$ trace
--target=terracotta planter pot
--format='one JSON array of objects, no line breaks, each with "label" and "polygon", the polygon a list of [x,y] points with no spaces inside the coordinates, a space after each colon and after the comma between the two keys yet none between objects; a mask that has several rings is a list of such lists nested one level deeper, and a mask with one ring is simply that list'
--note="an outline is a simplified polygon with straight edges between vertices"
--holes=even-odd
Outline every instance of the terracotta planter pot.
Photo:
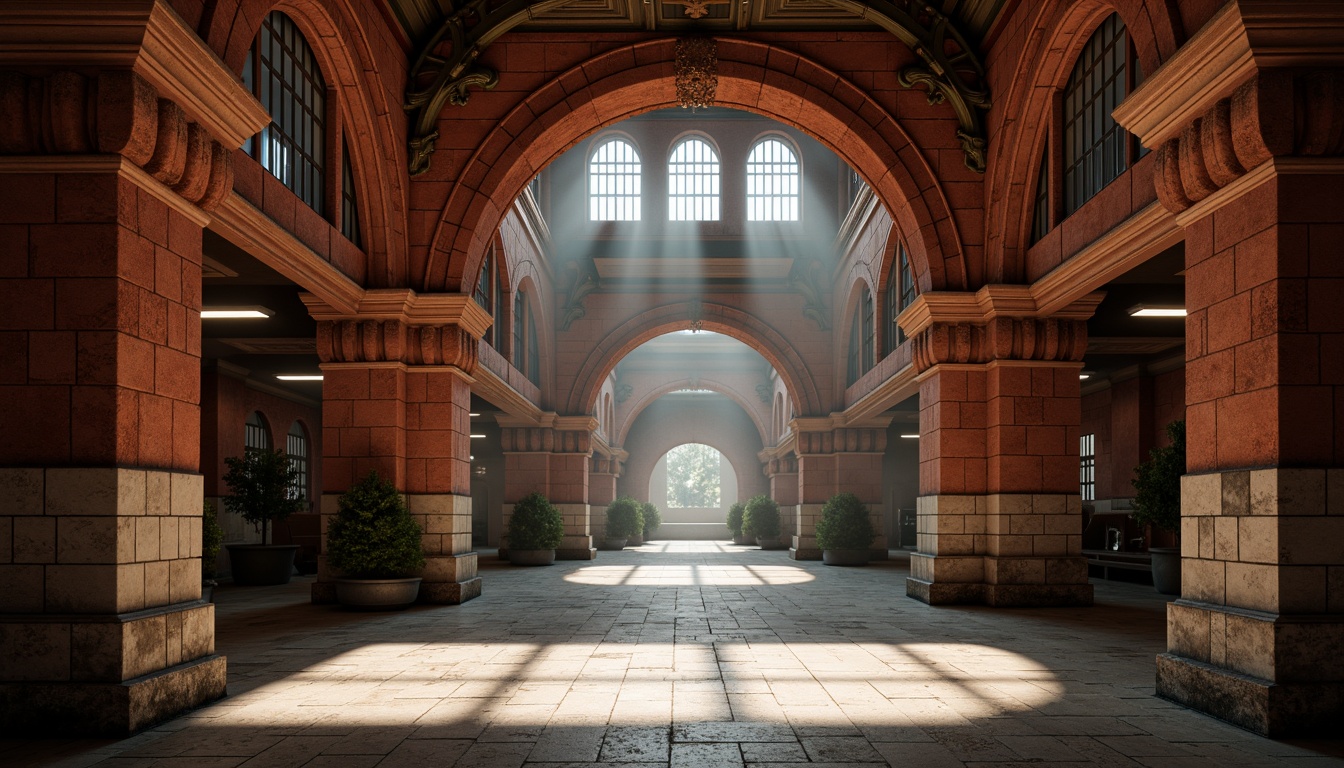
[{"label": "terracotta planter pot", "polygon": [[336,579],[336,598],[341,604],[347,607],[370,610],[402,608],[414,603],[417,598],[422,579],[418,577],[398,579]]},{"label": "terracotta planter pot", "polygon": [[287,584],[290,580],[294,569],[294,560],[300,545],[231,544],[226,546],[229,554],[233,583],[242,586],[266,586]]},{"label": "terracotta planter pot", "polygon": [[547,566],[555,563],[555,550],[550,548],[545,550],[509,550],[508,555],[510,563],[519,566]]},{"label": "terracotta planter pot", "polygon": [[1181,595],[1181,557],[1179,548],[1167,548],[1151,547],[1149,551],[1152,561],[1152,572],[1155,589],[1161,594],[1168,595]]},{"label": "terracotta planter pot", "polygon": [[870,552],[866,549],[825,549],[823,553],[823,563],[827,565],[844,566],[865,566],[869,563]]}]

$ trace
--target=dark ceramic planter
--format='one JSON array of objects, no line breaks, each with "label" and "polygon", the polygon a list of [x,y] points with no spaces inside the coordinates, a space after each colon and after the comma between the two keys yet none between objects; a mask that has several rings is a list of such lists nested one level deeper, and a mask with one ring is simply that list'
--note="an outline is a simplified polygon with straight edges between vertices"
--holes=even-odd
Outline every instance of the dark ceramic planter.
[{"label": "dark ceramic planter", "polygon": [[242,586],[266,586],[288,584],[294,569],[294,560],[300,545],[231,544],[226,546],[229,554],[233,583]]},{"label": "dark ceramic planter", "polygon": [[1149,549],[1152,563],[1152,574],[1155,588],[1160,594],[1169,595],[1181,595],[1181,557],[1179,548],[1164,548],[1154,547]]},{"label": "dark ceramic planter", "polygon": [[737,535],[732,538],[732,543],[735,545],[751,545],[755,543],[755,539],[745,535]]},{"label": "dark ceramic planter", "polygon": [[418,577],[397,579],[336,579],[336,598],[343,606],[364,610],[382,610],[403,608],[412,604],[416,601],[422,579]]},{"label": "dark ceramic planter", "polygon": [[869,561],[870,551],[866,549],[827,549],[822,552],[824,564],[838,566],[866,566]]},{"label": "dark ceramic planter", "polygon": [[546,549],[544,550],[510,550],[508,556],[511,564],[519,566],[545,566],[552,565],[555,561],[555,549]]},{"label": "dark ceramic planter", "polygon": [[782,537],[778,535],[770,537],[760,536],[756,537],[756,541],[762,550],[774,550],[783,548]]},{"label": "dark ceramic planter", "polygon": [[603,551],[621,551],[627,544],[627,538],[616,538],[606,537],[602,539],[599,549]]}]

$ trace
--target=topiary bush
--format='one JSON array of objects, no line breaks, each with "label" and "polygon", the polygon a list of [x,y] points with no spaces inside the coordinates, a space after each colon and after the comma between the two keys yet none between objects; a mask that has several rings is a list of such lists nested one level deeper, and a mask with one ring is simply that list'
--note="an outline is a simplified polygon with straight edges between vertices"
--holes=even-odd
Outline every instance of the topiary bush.
[{"label": "topiary bush", "polygon": [[217,560],[223,539],[224,533],[218,521],[216,506],[210,502],[205,502],[203,507],[202,526],[202,580],[212,580],[216,575]]},{"label": "topiary bush", "polygon": [[606,537],[613,539],[628,539],[643,530],[643,520],[639,502],[629,497],[621,497],[610,503],[606,510]]},{"label": "topiary bush", "polygon": [[772,538],[780,535],[780,528],[779,505],[771,498],[762,494],[751,498],[746,504],[743,519],[742,530],[746,535],[761,538]]},{"label": "topiary bush", "polygon": [[831,497],[822,508],[821,517],[816,526],[816,539],[819,547],[824,550],[865,550],[870,547],[876,535],[871,522],[869,508],[853,493],[844,492]]},{"label": "topiary bush", "polygon": [[538,492],[533,492],[524,497],[514,506],[508,529],[507,540],[509,548],[517,550],[549,550],[556,549],[562,541],[564,533],[562,514],[544,495]]},{"label": "topiary bush", "polygon": [[646,541],[651,540],[653,535],[661,525],[661,517],[659,509],[650,502],[646,502],[641,505],[641,511],[643,518],[643,537]]},{"label": "topiary bush", "polygon": [[1133,503],[1135,521],[1141,525],[1150,525],[1179,534],[1181,502],[1180,478],[1186,471],[1185,421],[1179,420],[1168,424],[1166,430],[1171,442],[1168,446],[1155,448],[1150,451],[1150,459],[1136,468],[1136,477],[1132,482],[1137,491]]},{"label": "topiary bush", "polygon": [[382,579],[405,578],[424,566],[425,562],[421,541],[422,529],[411,515],[402,497],[389,480],[381,478],[375,470],[339,498],[337,513],[328,527],[327,554],[329,563],[350,579]]},{"label": "topiary bush", "polygon": [[223,478],[232,493],[222,498],[227,511],[240,515],[261,532],[263,546],[268,542],[270,523],[281,521],[300,509],[303,499],[293,493],[292,488],[299,472],[284,450],[247,449],[241,457],[229,457],[225,459],[228,470]]},{"label": "topiary bush", "polygon": [[727,516],[726,522],[731,534],[733,538],[738,538],[743,536],[744,515],[745,511],[745,504],[741,502],[736,502],[730,506]]}]

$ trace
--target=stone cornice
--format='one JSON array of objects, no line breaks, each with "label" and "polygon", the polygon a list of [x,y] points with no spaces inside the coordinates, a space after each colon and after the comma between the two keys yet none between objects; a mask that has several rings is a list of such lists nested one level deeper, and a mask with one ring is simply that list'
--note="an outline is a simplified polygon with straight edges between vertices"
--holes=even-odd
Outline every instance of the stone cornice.
[{"label": "stone cornice", "polygon": [[396,321],[411,326],[455,326],[463,329],[479,340],[492,323],[492,316],[466,294],[419,294],[411,289],[364,289],[357,298],[353,311],[331,306],[318,296],[310,294],[301,295],[312,317],[319,321],[351,320],[372,321]]},{"label": "stone cornice", "polygon": [[314,295],[322,304],[334,311],[349,314],[355,313],[365,292],[360,286],[235,192],[231,192],[213,212],[213,226],[228,240]]},{"label": "stone cornice", "polygon": [[1145,146],[1153,149],[1180,135],[1184,128],[1258,72],[1266,69],[1311,66],[1344,66],[1344,4],[1334,0],[1289,3],[1272,0],[1234,0],[1228,3],[1188,42],[1136,90],[1112,114],[1125,129],[1137,135]]},{"label": "stone cornice", "polygon": [[477,384],[473,388],[473,393],[477,394],[503,410],[505,415],[519,420],[526,425],[535,425],[542,415],[541,409],[512,387],[494,372],[484,365],[479,365],[474,375]]},{"label": "stone cornice", "polygon": [[1033,286],[1017,285],[987,285],[974,292],[944,292],[938,291],[923,293],[897,318],[897,322],[909,337],[913,338],[934,324],[982,324],[996,319],[1007,318],[1019,319],[1045,317],[1062,320],[1088,320],[1104,297],[1103,293],[1093,293],[1077,299],[1064,306],[1049,312],[1043,311]]},{"label": "stone cornice", "polygon": [[163,0],[32,0],[0,4],[0,66],[130,69],[150,83],[161,96],[179,105],[190,121],[201,125],[226,147],[234,149],[271,122],[267,112],[238,79]]}]

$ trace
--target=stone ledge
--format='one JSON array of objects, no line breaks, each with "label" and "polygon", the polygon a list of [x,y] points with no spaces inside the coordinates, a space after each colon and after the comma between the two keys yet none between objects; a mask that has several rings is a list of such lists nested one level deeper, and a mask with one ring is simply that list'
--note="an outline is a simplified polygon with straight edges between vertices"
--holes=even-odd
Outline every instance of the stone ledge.
[{"label": "stone ledge", "polygon": [[0,683],[0,732],[25,735],[48,734],[61,736],[124,737],[225,696],[227,663],[224,656],[213,655],[121,683]]},{"label": "stone ledge", "polygon": [[907,596],[930,605],[975,605],[984,603],[984,584],[976,583],[935,583],[907,577],[906,584]]},{"label": "stone ledge", "polygon": [[1158,696],[1213,716],[1263,736],[1274,738],[1294,736],[1338,736],[1338,725],[1344,718],[1344,682],[1279,684],[1170,654],[1162,654],[1157,657],[1156,692]]},{"label": "stone ledge", "polygon": [[424,604],[437,604],[458,605],[480,596],[482,592],[482,581],[480,576],[460,582],[422,583],[420,593],[417,602]]},{"label": "stone ledge", "polygon": [[822,560],[822,552],[819,548],[807,547],[795,547],[789,548],[789,557],[793,560],[803,560],[818,561]]},{"label": "stone ledge", "polygon": [[[595,560],[597,557],[597,548],[588,547],[590,548],[566,549],[556,549],[556,560]],[[502,557],[504,550],[501,550]]]},{"label": "stone ledge", "polygon": [[1094,605],[1092,584],[1050,585],[1019,585],[985,584],[985,604],[994,607],[1085,607]]}]

